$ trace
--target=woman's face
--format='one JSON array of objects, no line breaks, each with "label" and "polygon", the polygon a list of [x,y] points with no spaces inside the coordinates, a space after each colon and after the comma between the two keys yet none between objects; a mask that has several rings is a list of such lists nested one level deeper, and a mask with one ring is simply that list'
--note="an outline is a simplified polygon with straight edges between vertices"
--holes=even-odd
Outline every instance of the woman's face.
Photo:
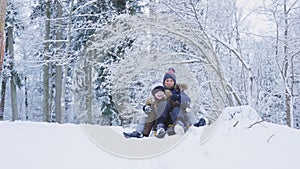
[{"label": "woman's face", "polygon": [[164,82],[164,86],[169,89],[172,89],[174,86],[174,80],[171,78],[167,78]]}]

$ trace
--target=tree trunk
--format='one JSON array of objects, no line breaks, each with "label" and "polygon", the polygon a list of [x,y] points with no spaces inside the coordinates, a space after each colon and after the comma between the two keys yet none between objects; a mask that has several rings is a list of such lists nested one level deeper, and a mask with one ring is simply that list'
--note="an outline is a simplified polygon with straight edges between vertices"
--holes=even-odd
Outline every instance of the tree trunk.
[{"label": "tree trunk", "polygon": [[[71,0],[70,10],[68,18],[68,22],[67,37],[66,51],[64,57],[64,59],[68,59],[70,57],[69,53],[70,55],[71,38],[72,20],[72,14],[74,6],[74,0]],[[61,108],[61,116],[64,117],[65,117],[66,111],[65,92],[66,93],[67,76],[67,72],[69,67],[69,64],[65,64],[63,67],[63,76],[65,76],[65,78],[63,77],[62,92],[62,96],[61,103],[62,101]],[[64,118],[62,118],[62,123],[64,123]]]},{"label": "tree trunk", "polygon": [[57,54],[58,59],[58,63],[56,66],[56,70],[55,91],[55,110],[56,116],[55,114],[56,122],[61,123],[62,117],[61,110],[62,88],[62,60],[61,54],[62,55],[61,49],[62,47],[62,43],[60,42],[62,39],[62,7],[60,2],[58,0],[57,3],[57,26],[58,24],[57,33],[57,38],[56,38],[58,42],[56,42]]},{"label": "tree trunk", "polygon": [[29,103],[28,105],[28,89],[27,78],[25,75],[25,92],[24,90],[25,94],[25,110],[26,120],[29,120],[29,116],[28,107]]},{"label": "tree trunk", "polygon": [[44,62],[45,62],[43,66],[43,89],[44,87],[43,94],[43,121],[48,122],[50,122],[49,97],[49,65],[48,60],[49,62],[49,57],[47,56],[49,52],[49,42],[47,42],[50,38],[50,0],[49,0],[46,2],[47,10],[46,8],[46,13],[47,19],[45,25],[46,32],[45,37],[45,41],[46,41],[44,49]]},{"label": "tree trunk", "polygon": [[291,118],[293,118],[291,115],[291,91],[288,84],[289,82],[288,71],[289,67],[288,52],[288,17],[287,4],[287,0],[284,0],[283,9],[284,7],[284,54],[283,73],[283,78],[285,85],[285,93],[286,101],[285,99],[286,111],[286,117],[287,125],[290,127],[292,127],[291,120],[292,122]]},{"label": "tree trunk", "polygon": [[6,11],[7,5],[7,1],[5,0],[1,0],[0,3],[0,74],[2,74],[2,70],[4,58],[5,43],[4,39],[5,31],[4,33],[5,21]]},{"label": "tree trunk", "polygon": [[11,26],[9,26],[7,32],[7,45],[9,53],[10,62],[10,66],[9,68],[11,72],[10,82],[11,92],[11,103],[12,117],[12,121],[18,120],[18,116],[17,101],[17,96],[15,80],[16,76],[14,68],[14,54],[13,37],[13,27]]},{"label": "tree trunk", "polygon": [[88,65],[87,80],[87,84],[86,84],[88,88],[87,97],[86,95],[87,99],[87,103],[88,115],[88,123],[91,124],[92,124],[92,66],[90,65]]},{"label": "tree trunk", "polygon": [[6,79],[4,79],[2,80],[1,91],[1,101],[0,110],[1,108],[0,115],[0,120],[1,122],[4,118],[4,114],[5,100],[6,86],[6,81],[7,83]]}]

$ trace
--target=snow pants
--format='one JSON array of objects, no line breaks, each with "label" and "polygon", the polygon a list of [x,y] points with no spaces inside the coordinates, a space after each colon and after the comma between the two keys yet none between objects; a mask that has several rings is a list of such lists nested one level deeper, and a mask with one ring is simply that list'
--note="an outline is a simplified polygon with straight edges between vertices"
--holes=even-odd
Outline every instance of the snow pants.
[{"label": "snow pants", "polygon": [[157,121],[157,120],[162,114],[165,110],[167,103],[167,101],[161,101],[154,107],[153,105],[151,108],[151,112],[147,115],[149,116],[143,117],[144,118],[140,119],[140,123],[137,126],[136,131],[143,134],[144,136],[148,137],[152,129],[152,128],[156,129]]}]

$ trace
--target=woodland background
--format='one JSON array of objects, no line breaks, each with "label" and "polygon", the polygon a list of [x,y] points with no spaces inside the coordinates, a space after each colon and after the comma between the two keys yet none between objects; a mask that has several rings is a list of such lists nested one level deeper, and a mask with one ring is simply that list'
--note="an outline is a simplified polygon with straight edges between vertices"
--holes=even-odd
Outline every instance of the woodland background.
[{"label": "woodland background", "polygon": [[137,117],[142,115],[141,108],[145,100],[150,94],[151,81],[161,78],[168,67],[174,67],[179,81],[189,84],[189,93],[193,101],[191,109],[196,119],[202,115],[213,121],[224,108],[230,106],[249,105],[257,111],[263,120],[300,129],[300,52],[299,48],[300,38],[300,0],[261,0],[244,2],[240,0],[163,0],[159,1],[143,0],[1,0],[0,34],[1,38],[1,95],[0,120],[22,120],[67,123],[87,123],[103,125],[125,125],[139,122]]}]

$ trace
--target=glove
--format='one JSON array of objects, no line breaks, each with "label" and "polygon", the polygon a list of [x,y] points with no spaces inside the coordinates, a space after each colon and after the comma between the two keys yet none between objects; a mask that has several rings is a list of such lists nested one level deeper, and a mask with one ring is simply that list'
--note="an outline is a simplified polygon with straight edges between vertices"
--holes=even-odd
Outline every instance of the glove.
[{"label": "glove", "polygon": [[144,105],[143,107],[143,111],[147,114],[149,114],[151,111],[151,106],[147,105]]},{"label": "glove", "polygon": [[178,94],[174,94],[171,96],[171,100],[174,101],[178,101],[180,97],[180,95]]}]

